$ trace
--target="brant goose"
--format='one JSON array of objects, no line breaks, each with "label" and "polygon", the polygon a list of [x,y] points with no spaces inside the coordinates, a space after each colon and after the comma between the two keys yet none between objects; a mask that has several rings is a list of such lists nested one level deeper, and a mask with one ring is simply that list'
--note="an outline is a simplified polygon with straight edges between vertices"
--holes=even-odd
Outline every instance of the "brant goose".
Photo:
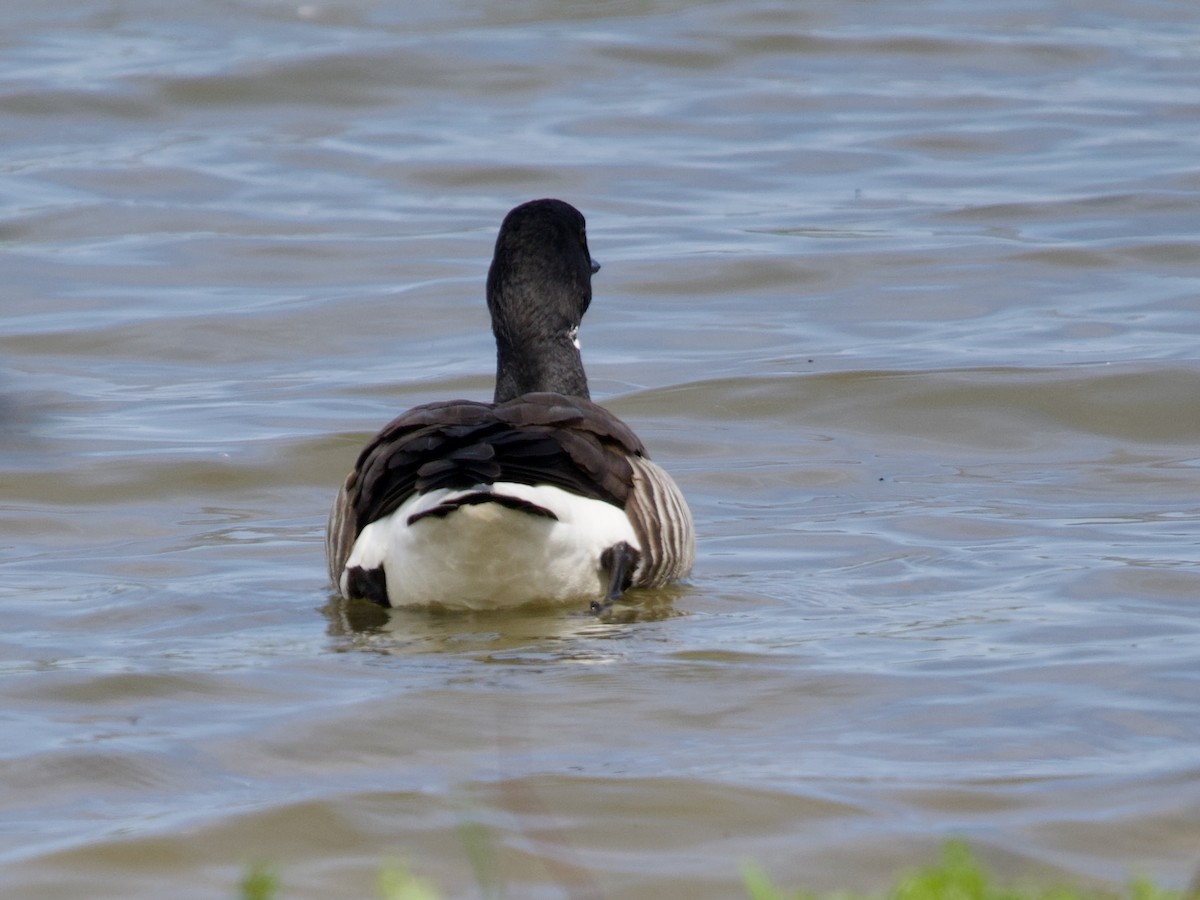
[{"label": "brant goose", "polygon": [[689,574],[696,544],[690,510],[672,478],[647,457],[642,443],[619,418],[591,401],[576,334],[591,299],[591,277],[600,267],[589,255],[583,214],[563,201],[543,198],[515,207],[502,222],[487,280],[487,300],[498,349],[494,403],[460,400],[419,405],[390,422],[363,450],[335,500],[327,526],[326,547],[331,578],[343,596],[364,598],[386,606],[428,606],[465,609],[495,608],[541,601],[590,600],[592,611],[602,611],[630,587],[660,587]]}]

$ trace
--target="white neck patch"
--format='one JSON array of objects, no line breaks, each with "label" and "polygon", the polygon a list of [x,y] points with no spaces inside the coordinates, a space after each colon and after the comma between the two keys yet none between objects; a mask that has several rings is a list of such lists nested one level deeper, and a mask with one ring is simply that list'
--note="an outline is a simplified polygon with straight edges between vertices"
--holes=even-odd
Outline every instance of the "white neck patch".
[{"label": "white neck patch", "polygon": [[574,326],[568,330],[568,337],[571,341],[577,350],[581,350],[581,344],[578,335],[579,330],[578,326]]}]

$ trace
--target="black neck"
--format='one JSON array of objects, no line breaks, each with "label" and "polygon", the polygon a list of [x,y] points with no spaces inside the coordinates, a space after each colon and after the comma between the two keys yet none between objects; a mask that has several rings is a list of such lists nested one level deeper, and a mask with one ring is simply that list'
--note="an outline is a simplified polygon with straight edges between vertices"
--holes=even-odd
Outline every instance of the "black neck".
[{"label": "black neck", "polygon": [[497,372],[494,402],[502,403],[527,393],[540,392],[554,392],[590,399],[586,376],[579,351],[570,336],[564,334],[533,344],[518,346],[497,337]]}]

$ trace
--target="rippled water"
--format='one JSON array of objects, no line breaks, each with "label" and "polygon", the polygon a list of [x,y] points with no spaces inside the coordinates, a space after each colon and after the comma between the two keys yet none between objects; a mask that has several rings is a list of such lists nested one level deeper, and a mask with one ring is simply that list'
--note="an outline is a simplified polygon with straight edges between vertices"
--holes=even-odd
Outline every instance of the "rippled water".
[{"label": "rippled water", "polygon": [[[7,897],[227,897],[250,859],[278,863],[290,897],[367,896],[381,860],[404,856],[451,896],[480,896],[468,849],[478,829],[509,897],[737,897],[738,861],[750,856],[783,883],[870,889],[959,834],[1002,872],[1117,883],[1140,871],[1180,887],[1200,863],[1200,465],[1200,11],[1173,0],[1036,3],[538,2],[411,4],[229,0],[179,4],[50,1],[0,12],[0,236],[6,282],[0,314],[0,549],[4,723],[0,738],[0,891]],[[690,496],[701,540],[691,584],[636,600],[610,622],[563,610],[448,618],[334,603],[325,579],[320,530],[335,488],[367,436],[400,409],[433,398],[490,396],[493,350],[481,294],[496,225],[517,201],[559,195],[583,209],[601,271],[582,340],[595,396],[627,419]]]}]

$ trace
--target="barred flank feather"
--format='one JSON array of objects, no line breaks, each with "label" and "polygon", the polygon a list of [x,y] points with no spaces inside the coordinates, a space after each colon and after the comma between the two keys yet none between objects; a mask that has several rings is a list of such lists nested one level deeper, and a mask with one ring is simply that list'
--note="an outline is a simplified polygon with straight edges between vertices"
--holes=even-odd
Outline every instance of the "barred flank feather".
[{"label": "barred flank feather", "polygon": [[690,510],[677,486],[666,471],[646,457],[635,457],[630,459],[634,472],[634,480],[626,511],[641,545],[642,557],[634,576],[633,585],[639,587],[660,587],[687,576],[693,567],[695,550],[694,526]]},{"label": "barred flank feather", "polygon": [[327,564],[331,580],[335,585],[339,584],[345,564],[351,554],[358,532],[352,504],[348,495],[358,476],[357,468],[345,480],[335,499],[330,511],[326,531],[326,552]]}]

